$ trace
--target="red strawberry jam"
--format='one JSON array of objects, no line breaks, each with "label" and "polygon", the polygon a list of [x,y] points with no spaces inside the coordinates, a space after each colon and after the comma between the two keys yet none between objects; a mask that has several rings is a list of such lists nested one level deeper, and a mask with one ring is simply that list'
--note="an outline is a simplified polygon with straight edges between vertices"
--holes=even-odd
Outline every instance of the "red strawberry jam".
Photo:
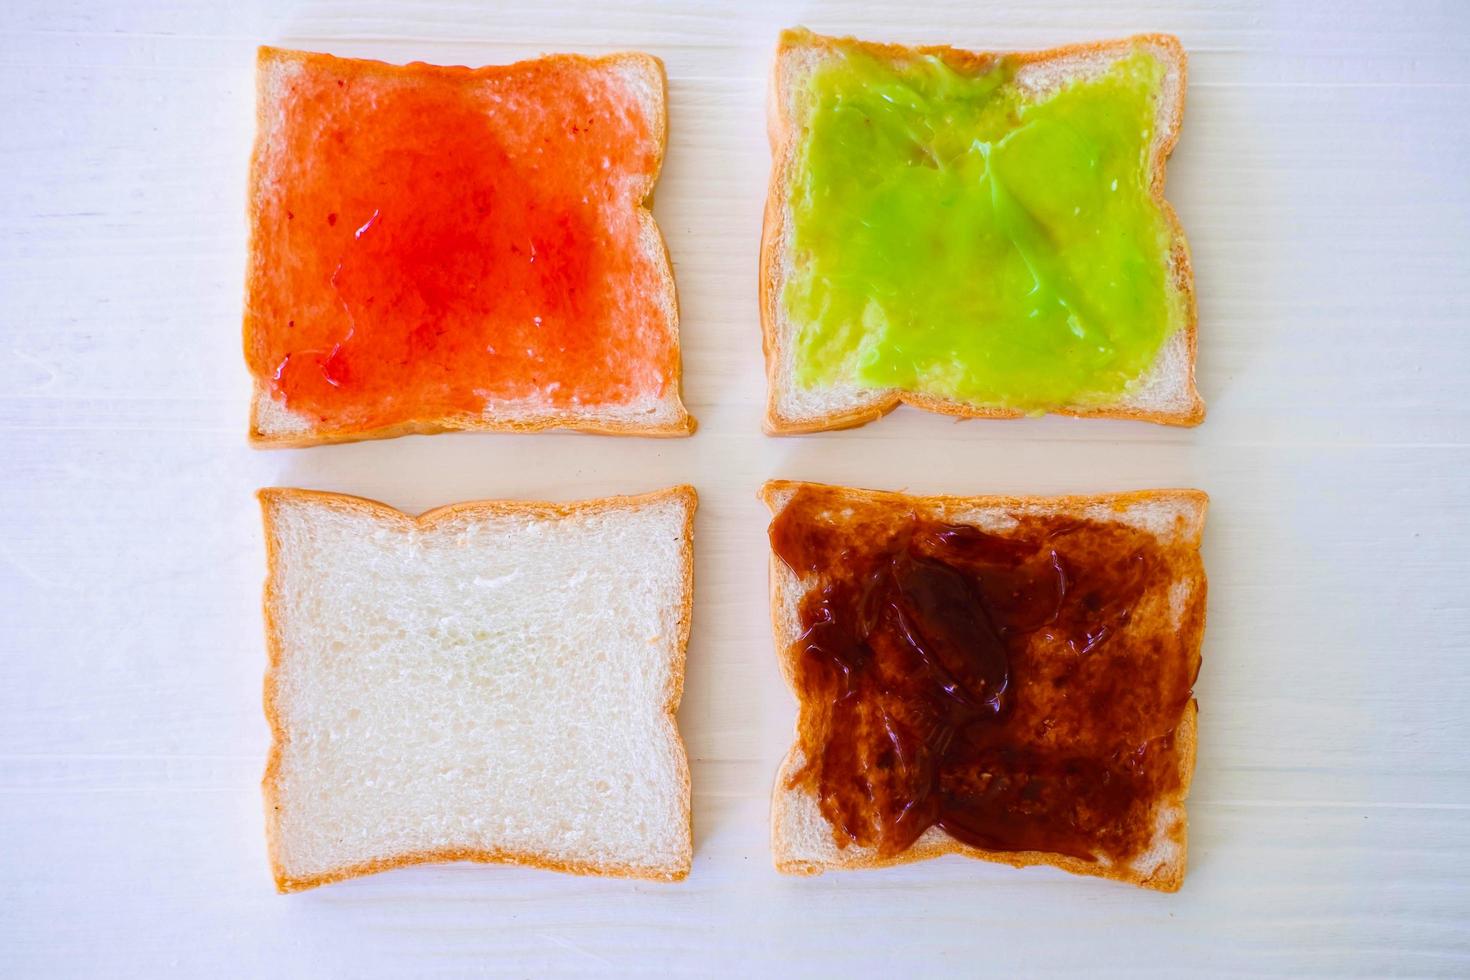
[{"label": "red strawberry jam", "polygon": [[639,100],[624,62],[560,57],[479,69],[381,63],[263,50],[260,129],[253,166],[245,341],[249,369],[279,403],[325,428],[377,428],[415,419],[481,414],[487,406],[510,401],[562,411],[656,399],[675,378],[677,351],[667,260],[650,217],[641,207],[660,167],[663,120]]}]

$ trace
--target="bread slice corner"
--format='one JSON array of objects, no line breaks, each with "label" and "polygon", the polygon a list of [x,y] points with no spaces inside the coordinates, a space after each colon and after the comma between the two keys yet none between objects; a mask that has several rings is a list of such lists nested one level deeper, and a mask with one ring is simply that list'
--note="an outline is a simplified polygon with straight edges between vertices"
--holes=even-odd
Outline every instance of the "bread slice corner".
[{"label": "bread slice corner", "polygon": [[[791,241],[788,187],[795,174],[801,133],[797,124],[805,110],[802,82],[813,69],[853,45],[877,57],[896,60],[934,54],[967,61],[985,61],[995,53],[961,51],[945,45],[912,47],[822,36],[800,28],[782,32],[773,63],[767,112],[772,168],[762,230],[759,281],[759,299],[768,393],[762,427],[770,435],[789,435],[862,426],[905,404],[935,413],[967,418],[1020,418],[1022,411],[978,405],[917,392],[840,383],[807,389],[796,380],[794,350],[798,326],[789,319],[779,296],[796,263]],[[1108,69],[1115,61],[1141,48],[1156,54],[1167,68],[1151,159],[1152,189],[1172,230],[1169,264],[1181,318],[1148,372],[1112,403],[1054,408],[1050,414],[1139,420],[1177,426],[1196,426],[1204,420],[1205,406],[1194,381],[1197,352],[1197,307],[1189,248],[1177,215],[1163,196],[1167,161],[1177,141],[1182,122],[1187,78],[1187,56],[1177,37],[1166,34],[1142,34],[1126,38],[1011,55],[1022,63],[1016,80],[1038,95]]]},{"label": "bread slice corner", "polygon": [[264,608],[268,656],[263,703],[273,740],[263,780],[268,849],[277,888],[284,893],[410,864],[462,860],[526,865],[572,873],[673,880],[686,878],[692,862],[690,768],[674,716],[682,693],[692,602],[692,523],[698,495],[689,486],[570,504],[486,501],[441,507],[413,518],[386,505],[340,494],[282,488],[260,490],[267,554]]},{"label": "bread slice corner", "polygon": [[[1191,698],[1175,730],[1180,776],[1179,790],[1157,807],[1153,845],[1126,865],[1117,866],[1044,851],[999,851],[970,847],[931,826],[908,850],[883,858],[873,848],[838,844],[833,829],[812,793],[792,783],[806,760],[796,740],[779,766],[773,788],[770,819],[773,863],[782,874],[809,876],[829,871],[875,869],[954,855],[1021,868],[1040,865],[1056,867],[1075,874],[1105,878],[1164,892],[1176,892],[1183,883],[1187,860],[1187,815],[1185,804],[1194,772],[1197,744],[1197,703]],[[837,490],[850,501],[882,504],[954,523],[991,527],[1004,526],[1016,514],[1065,514],[1123,522],[1198,551],[1209,498],[1202,490],[1168,489],[1111,494],[1060,496],[916,496],[882,491],[825,487]],[[799,605],[806,588],[800,578],[772,551],[768,562],[773,636],[782,674],[791,692],[796,693],[796,641],[802,632]],[[813,485],[802,481],[771,480],[758,493],[775,518],[800,488]],[[1197,563],[1188,575],[1175,582],[1180,607],[1195,601],[1203,611],[1206,585],[1203,567]],[[1202,611],[1196,628],[1202,637],[1204,623]]]}]

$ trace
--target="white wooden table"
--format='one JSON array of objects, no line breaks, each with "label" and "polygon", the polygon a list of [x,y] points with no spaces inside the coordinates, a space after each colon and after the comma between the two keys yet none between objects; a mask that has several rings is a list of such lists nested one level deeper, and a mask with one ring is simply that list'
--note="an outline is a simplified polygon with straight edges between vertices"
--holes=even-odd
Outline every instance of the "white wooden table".
[{"label": "white wooden table", "polygon": [[[23,976],[553,974],[589,972],[886,975],[1042,972],[1470,973],[1470,275],[1470,6],[1444,2],[1405,13],[1346,3],[859,3],[383,2],[5,2],[0,21],[0,974]],[[767,795],[795,713],[769,644],[760,481],[773,475],[930,492],[1055,492],[1189,485],[1214,495],[1205,550],[1211,585],[1188,881],[1174,897],[1069,876],[950,860],[873,873],[787,880],[769,866]],[[682,298],[686,399],[702,426],[690,440],[453,435],[298,451],[252,452],[243,440],[248,386],[238,338],[254,45],[265,42],[396,60],[481,64],[561,50],[647,49],[668,63],[672,140],[655,210],[671,247]],[[780,440],[765,437],[754,268],[767,168],[762,89],[776,30],[791,23],[876,38],[1017,49],[1156,29],[1179,33],[1191,55],[1188,113],[1168,186],[1193,244],[1201,312],[1199,381],[1211,415],[1197,431],[1059,419],[967,424],[905,410],[858,431]],[[696,611],[681,721],[694,765],[696,857],[688,882],[668,887],[472,865],[414,868],[281,898],[268,878],[257,784],[268,738],[260,707],[262,550],[254,488],[283,483],[361,493],[410,510],[477,497],[579,498],[683,482],[699,487]]]}]

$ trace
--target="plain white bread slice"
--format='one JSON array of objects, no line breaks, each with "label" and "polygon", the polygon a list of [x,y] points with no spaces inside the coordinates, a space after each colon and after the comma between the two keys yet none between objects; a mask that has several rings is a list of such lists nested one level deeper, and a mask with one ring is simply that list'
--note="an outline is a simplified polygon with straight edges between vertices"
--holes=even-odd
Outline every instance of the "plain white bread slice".
[{"label": "plain white bread slice", "polygon": [[446,506],[414,519],[380,503],[336,494],[289,489],[261,490],[268,556],[265,614],[269,658],[264,707],[275,738],[263,783],[271,859],[278,888],[287,892],[410,863],[453,860],[517,863],[579,873],[670,879],[686,877],[692,858],[689,769],[674,717],[681,694],[692,597],[693,488],[679,487],[655,493],[566,504],[489,501]]},{"label": "plain white bread slice", "polygon": [[[805,761],[798,741],[780,765],[773,792],[771,822],[773,858],[779,872],[807,876],[833,870],[885,867],[953,854],[1015,866],[1050,865],[1075,873],[1114,879],[1156,890],[1175,891],[1182,885],[1187,860],[1187,816],[1185,805],[1195,763],[1198,705],[1191,699],[1174,731],[1181,777],[1178,793],[1156,805],[1153,844],[1127,864],[1111,865],[1043,851],[990,851],[964,845],[932,826],[904,853],[881,859],[874,848],[837,845],[833,830],[812,793],[790,783]],[[1089,496],[1041,497],[916,497],[896,493],[838,488],[847,500],[878,503],[946,522],[972,525],[993,533],[1004,533],[1020,514],[1065,514],[1081,519],[1118,522],[1152,533],[1168,544],[1179,544],[1197,554],[1172,585],[1163,615],[1149,627],[1184,634],[1197,654],[1204,627],[1205,575],[1197,555],[1209,498],[1199,490],[1159,490]],[[769,565],[773,635],[783,677],[795,692],[795,642],[802,632],[799,605],[806,588],[801,579],[772,552]],[[770,481],[760,495],[775,516],[804,484],[794,481]]]},{"label": "plain white bread slice", "polygon": [[[795,339],[800,325],[791,321],[780,298],[786,282],[794,273],[797,260],[792,245],[789,187],[795,175],[803,121],[809,108],[804,98],[806,77],[815,69],[854,45],[874,56],[900,62],[919,55],[937,54],[960,63],[982,64],[999,55],[961,51],[944,46],[906,47],[824,37],[802,30],[785,31],[776,53],[768,103],[768,130],[772,151],[772,170],[764,219],[760,263],[760,305],[768,391],[764,427],[771,434],[790,434],[856,426],[871,422],[904,402],[937,413],[976,418],[1012,418],[1024,413],[1008,409],[980,406],[916,392],[868,388],[847,382],[807,389],[795,379]],[[1151,370],[1113,403],[1057,408],[1055,414],[1136,419],[1175,425],[1197,425],[1204,418],[1204,406],[1195,386],[1197,314],[1189,249],[1177,216],[1163,196],[1167,160],[1177,140],[1183,113],[1187,74],[1185,53],[1177,38],[1169,35],[1141,35],[1120,40],[1009,55],[1019,63],[1015,82],[1039,97],[1072,81],[1105,73],[1114,62],[1140,49],[1149,51],[1166,66],[1151,154],[1152,190],[1174,232],[1169,261],[1179,325],[1163,346]]]}]

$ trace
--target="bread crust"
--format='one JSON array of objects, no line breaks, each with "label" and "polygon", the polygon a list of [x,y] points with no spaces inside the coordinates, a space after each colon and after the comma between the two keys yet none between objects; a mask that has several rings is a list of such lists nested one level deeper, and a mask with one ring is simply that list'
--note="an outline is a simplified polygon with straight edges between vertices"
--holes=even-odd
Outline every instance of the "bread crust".
[{"label": "bread crust", "polygon": [[[785,55],[796,47],[784,37],[777,49],[768,90],[768,133],[772,154],[772,167],[763,221],[759,267],[759,299],[768,396],[762,428],[770,435],[789,435],[850,428],[868,424],[904,403],[934,413],[966,418],[1013,419],[1027,415],[1019,410],[980,406],[924,393],[892,389],[882,397],[858,407],[800,419],[782,415],[779,408],[781,344],[778,306],[783,279],[783,259],[788,238],[786,188],[793,170],[797,141],[792,120],[787,115],[789,79],[785,76]],[[1048,414],[1087,418],[1119,418],[1190,427],[1202,423],[1206,409],[1194,383],[1197,352],[1197,306],[1189,248],[1176,212],[1164,198],[1167,162],[1177,142],[1183,114],[1187,84],[1187,57],[1177,37],[1166,34],[1141,34],[1117,40],[1074,44],[1040,51],[1003,53],[1021,66],[1088,55],[1118,55],[1145,45],[1164,55],[1178,75],[1178,93],[1154,139],[1151,166],[1151,189],[1171,229],[1171,260],[1174,284],[1185,307],[1185,321],[1179,329],[1184,337],[1191,404],[1184,411],[1151,410],[1125,404],[1051,408]],[[959,66],[983,67],[1003,54],[999,52],[973,52],[942,45],[912,47],[806,34],[800,44],[834,52],[840,46],[854,46],[879,58],[937,55]]]},{"label": "bread crust", "polygon": [[[256,493],[262,509],[267,569],[263,600],[267,661],[263,690],[263,709],[273,737],[262,782],[268,854],[277,888],[282,893],[301,891],[329,883],[409,865],[453,861],[522,865],[573,874],[675,881],[687,878],[692,862],[692,831],[691,778],[685,744],[677,725],[676,712],[682,698],[693,603],[693,523],[699,495],[691,485],[682,485],[638,495],[612,496],[573,502],[486,500],[444,505],[413,516],[369,498],[331,492],[291,488],[262,488]],[[662,501],[680,501],[684,506],[683,548],[683,592],[663,716],[682,767],[681,806],[687,830],[685,851],[680,860],[661,869],[627,864],[566,861],[540,852],[505,849],[448,848],[408,852],[337,868],[316,875],[290,876],[282,862],[276,819],[283,751],[287,736],[277,703],[277,676],[284,656],[283,641],[274,610],[280,558],[273,522],[275,506],[291,502],[309,501],[345,512],[364,514],[384,523],[406,527],[429,528],[442,519],[465,516],[527,516],[540,519],[561,519],[587,512],[632,509]]]},{"label": "bread crust", "polygon": [[[678,294],[666,241],[652,214],[653,195],[667,148],[668,120],[667,75],[661,58],[641,52],[621,52],[596,57],[573,54],[554,54],[509,64],[470,68],[430,65],[421,62],[389,67],[477,75],[494,74],[534,62],[586,69],[604,66],[626,66],[640,71],[656,81],[657,104],[650,120],[654,127],[655,157],[639,195],[638,215],[646,233],[654,235],[661,258],[658,270],[669,310],[668,327],[675,357],[665,399],[677,406],[677,415],[667,421],[647,423],[597,416],[597,406],[575,411],[547,411],[504,417],[469,414],[414,420],[372,428],[312,428],[289,432],[265,431],[260,411],[262,400],[271,394],[254,373],[248,439],[255,448],[291,448],[460,431],[480,431],[525,433],[559,429],[595,434],[664,437],[688,436],[695,431],[696,421],[683,405]],[[256,102],[256,137],[251,154],[247,219],[256,207],[254,192],[263,175],[267,112],[272,108],[267,87],[271,65],[290,60],[307,66],[332,64],[334,71],[348,74],[389,64],[375,59],[346,59],[322,53],[261,46],[257,53]],[[250,319],[245,316],[242,331],[247,358],[250,346]],[[256,253],[255,222],[251,221],[247,257]]]},{"label": "bread crust", "polygon": [[[772,796],[771,829],[774,864],[780,873],[801,876],[817,875],[829,870],[857,870],[896,866],[953,854],[1019,868],[1045,864],[1079,875],[1106,878],[1164,892],[1177,892],[1183,883],[1187,859],[1187,815],[1183,806],[1192,782],[1197,750],[1197,699],[1191,698],[1175,731],[1180,780],[1178,793],[1166,802],[1179,808],[1178,824],[1169,831],[1178,844],[1177,860],[1143,873],[1126,866],[1116,867],[1045,851],[999,851],[972,847],[945,835],[925,836],[901,853],[885,858],[850,847],[841,851],[841,861],[830,863],[781,858],[783,839],[781,819],[791,780],[801,768],[799,720],[796,740],[778,770]],[[1191,519],[1181,531],[1186,541],[1198,548],[1208,503],[1208,494],[1194,489],[1167,489],[1094,495],[1038,496],[913,496],[900,493],[837,487],[804,481],[772,480],[763,485],[758,495],[774,515],[779,514],[791,493],[806,486],[838,490],[851,499],[920,511],[932,516],[984,509],[1004,510],[1043,507],[1058,513],[1103,505],[1121,511],[1134,504],[1174,500],[1192,507]],[[782,622],[778,611],[787,607],[787,595],[783,583],[793,580],[773,551],[768,566],[773,638],[783,678],[797,700],[795,635]],[[1200,568],[1199,616],[1187,622],[1185,646],[1198,650],[1205,626],[1207,582]]]}]

